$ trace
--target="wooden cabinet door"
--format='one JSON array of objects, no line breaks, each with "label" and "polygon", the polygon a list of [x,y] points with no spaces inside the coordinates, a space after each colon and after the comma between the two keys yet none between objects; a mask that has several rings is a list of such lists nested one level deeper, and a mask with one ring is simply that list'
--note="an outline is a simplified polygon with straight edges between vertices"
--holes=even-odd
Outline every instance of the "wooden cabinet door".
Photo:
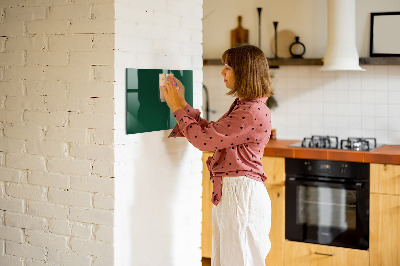
[{"label": "wooden cabinet door", "polygon": [[321,245],[290,241],[285,240],[285,257],[285,266],[369,266],[369,253],[368,251],[345,248]]},{"label": "wooden cabinet door", "polygon": [[285,193],[285,186],[277,186],[265,184],[271,201],[271,228],[269,236],[271,243],[271,249],[268,254],[266,258],[266,266],[272,266],[283,265],[284,236],[285,232],[284,222],[285,214],[284,209],[285,211]]},{"label": "wooden cabinet door", "polygon": [[204,152],[202,157],[203,165],[203,179],[202,184],[203,188],[202,197],[202,233],[201,237],[202,249],[202,257],[211,258],[212,250],[212,207],[213,205],[211,201],[212,191],[212,184],[210,181],[210,175],[206,163],[208,157],[214,154],[210,152]]},{"label": "wooden cabinet door", "polygon": [[396,195],[400,195],[400,165],[380,164],[374,164],[370,163],[370,189],[371,193],[379,193]]},{"label": "wooden cabinet door", "polygon": [[400,265],[400,196],[392,195],[376,194],[372,193],[370,196],[370,256],[371,266],[378,266],[382,265],[387,266],[396,266]]},{"label": "wooden cabinet door", "polygon": [[276,157],[264,156],[261,161],[263,166],[264,171],[268,178],[267,179],[265,183],[267,184],[276,185],[284,185],[285,183],[285,158],[281,157]]}]

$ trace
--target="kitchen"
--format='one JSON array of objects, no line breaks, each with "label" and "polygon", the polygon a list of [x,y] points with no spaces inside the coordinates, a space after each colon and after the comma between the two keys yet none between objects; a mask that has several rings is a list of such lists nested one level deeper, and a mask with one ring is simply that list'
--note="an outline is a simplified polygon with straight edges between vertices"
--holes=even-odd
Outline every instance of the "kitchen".
[{"label": "kitchen", "polygon": [[[293,265],[297,258],[293,250],[305,256],[312,252],[296,246],[289,246],[294,242],[285,240],[284,212],[285,178],[285,158],[301,158],[312,161],[304,161],[319,167],[332,165],[317,165],[325,160],[333,161],[360,162],[371,163],[370,184],[370,211],[374,214],[382,210],[378,207],[382,199],[379,195],[386,193],[392,195],[390,199],[398,202],[398,181],[399,174],[400,112],[400,66],[396,58],[384,64],[360,64],[365,71],[320,71],[321,65],[286,65],[271,69],[276,100],[279,105],[272,110],[272,124],[276,131],[277,140],[269,143],[264,153],[264,168],[270,179],[266,185],[271,194],[276,195],[275,201],[277,208],[272,213],[280,217],[276,223],[281,234],[271,232],[271,239],[278,239],[277,250],[272,249],[266,261],[268,265]],[[222,53],[230,44],[230,31],[237,26],[237,16],[242,16],[242,26],[249,30],[249,43],[258,45],[258,26],[257,7],[262,7],[261,18],[261,46],[269,61],[274,63],[274,32],[273,21],[278,21],[278,38],[286,42],[286,49],[294,39],[287,41],[288,36],[300,36],[300,40],[307,48],[303,58],[323,58],[327,42],[328,10],[327,1],[282,1],[278,3],[267,1],[242,2],[238,1],[226,3],[222,2],[204,1],[203,33],[204,83],[209,93],[209,120],[217,120],[229,107],[231,99],[224,95],[226,91],[219,74],[222,65],[216,63]],[[370,12],[400,11],[399,1],[356,1],[356,45],[361,61],[370,56]],[[387,250],[394,250],[398,254],[386,253],[390,260],[382,261],[376,254],[376,249],[371,253],[361,252],[359,257],[353,253],[346,254],[336,252],[336,258],[350,256],[360,263],[367,261],[371,265],[398,265],[399,245],[391,243]],[[318,259],[323,260],[317,265],[336,264],[328,260],[335,251],[313,251],[322,254]],[[203,256],[210,256],[205,251],[210,240],[204,231],[209,225],[203,216]],[[393,180],[391,191],[382,190],[382,182]],[[278,56],[289,58],[289,54],[278,43]],[[288,145],[301,146],[302,139],[306,146],[315,145],[309,150]],[[353,139],[363,137],[368,139],[360,142]],[[390,145],[387,150],[382,150],[382,144]],[[359,151],[341,151],[341,147],[346,150],[352,148]],[[372,230],[373,225],[379,223],[375,220],[370,221]],[[302,265],[309,265],[316,262],[310,260]],[[370,240],[377,240],[376,234],[372,234]],[[394,234],[399,227],[390,227]],[[207,204],[203,200],[203,209],[207,210]],[[387,181],[377,181],[376,176]],[[292,261],[287,254],[293,254]],[[372,152],[362,151],[362,147]],[[340,150],[333,150],[336,145]],[[370,248],[377,243],[370,243]],[[208,190],[205,183],[204,190]],[[398,219],[394,218],[394,225]]]}]

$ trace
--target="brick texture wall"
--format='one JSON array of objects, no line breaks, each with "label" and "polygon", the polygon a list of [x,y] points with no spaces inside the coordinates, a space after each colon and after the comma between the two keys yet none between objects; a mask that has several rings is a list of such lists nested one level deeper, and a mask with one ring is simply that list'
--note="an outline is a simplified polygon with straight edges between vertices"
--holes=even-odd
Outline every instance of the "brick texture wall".
[{"label": "brick texture wall", "polygon": [[113,265],[114,174],[114,139],[113,135],[114,121],[114,0],[1,0],[0,6],[0,265]]}]

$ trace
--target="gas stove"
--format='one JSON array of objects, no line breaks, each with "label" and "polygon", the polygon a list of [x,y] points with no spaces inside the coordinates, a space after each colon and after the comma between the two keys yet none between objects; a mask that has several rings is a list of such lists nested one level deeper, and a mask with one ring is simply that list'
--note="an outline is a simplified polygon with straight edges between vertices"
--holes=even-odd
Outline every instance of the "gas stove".
[{"label": "gas stove", "polygon": [[376,138],[348,137],[350,138],[339,140],[338,136],[322,136],[314,135],[310,137],[305,137],[302,142],[297,143],[289,145],[293,147],[312,148],[335,149],[345,150],[366,151],[370,151],[382,145],[377,145]]}]

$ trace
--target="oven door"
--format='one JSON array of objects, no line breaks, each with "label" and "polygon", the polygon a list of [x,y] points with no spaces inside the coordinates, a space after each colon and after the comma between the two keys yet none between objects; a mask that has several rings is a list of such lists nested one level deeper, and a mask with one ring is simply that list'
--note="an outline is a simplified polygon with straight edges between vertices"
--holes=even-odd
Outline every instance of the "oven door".
[{"label": "oven door", "polygon": [[290,177],[287,176],[286,181],[285,231],[286,239],[296,241],[352,248],[367,250],[369,246],[369,187],[368,183],[353,183],[322,181],[317,179],[312,181],[308,178]]}]

